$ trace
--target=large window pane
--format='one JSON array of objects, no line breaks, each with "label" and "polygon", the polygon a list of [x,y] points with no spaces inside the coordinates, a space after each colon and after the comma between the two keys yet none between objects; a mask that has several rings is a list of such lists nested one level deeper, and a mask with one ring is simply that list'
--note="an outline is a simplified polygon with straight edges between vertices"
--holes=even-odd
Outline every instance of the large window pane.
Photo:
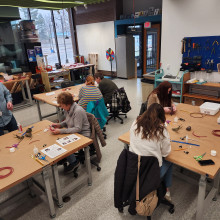
[{"label": "large window pane", "polygon": [[31,16],[32,20],[35,20],[35,25],[38,30],[39,34],[39,38],[41,43],[43,54],[43,55],[47,55],[48,64],[54,66],[56,62],[57,64],[58,62],[58,60],[56,48],[54,36],[53,27],[51,19],[51,12],[50,10],[34,9],[30,9],[31,13]]},{"label": "large window pane", "polygon": [[59,48],[61,61],[62,64],[71,63],[75,62],[74,61],[73,54],[73,50],[72,46],[71,37],[70,27],[68,13],[66,9],[62,10],[56,11],[54,11],[54,15],[56,26],[57,35]]}]

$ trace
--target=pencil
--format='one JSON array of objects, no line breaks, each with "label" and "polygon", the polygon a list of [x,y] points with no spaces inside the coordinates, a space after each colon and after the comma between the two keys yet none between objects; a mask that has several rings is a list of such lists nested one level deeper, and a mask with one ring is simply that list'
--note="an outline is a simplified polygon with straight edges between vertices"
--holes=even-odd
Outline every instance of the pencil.
[{"label": "pencil", "polygon": [[173,150],[176,151],[187,150],[187,148],[182,148],[180,149]]}]

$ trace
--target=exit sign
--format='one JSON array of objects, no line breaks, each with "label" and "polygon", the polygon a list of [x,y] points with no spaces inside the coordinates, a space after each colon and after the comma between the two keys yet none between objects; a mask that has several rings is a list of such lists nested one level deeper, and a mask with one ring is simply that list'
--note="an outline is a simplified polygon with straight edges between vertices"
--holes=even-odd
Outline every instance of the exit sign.
[{"label": "exit sign", "polygon": [[145,22],[144,24],[144,28],[151,28],[151,22]]}]

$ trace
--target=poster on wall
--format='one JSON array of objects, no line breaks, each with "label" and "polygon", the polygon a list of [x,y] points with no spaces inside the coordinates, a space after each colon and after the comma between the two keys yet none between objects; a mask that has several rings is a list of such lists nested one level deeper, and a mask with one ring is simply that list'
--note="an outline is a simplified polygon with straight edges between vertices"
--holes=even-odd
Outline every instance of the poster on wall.
[{"label": "poster on wall", "polygon": [[41,46],[34,46],[35,53],[36,57],[39,56],[39,57],[43,57],[42,48]]},{"label": "poster on wall", "polygon": [[34,49],[27,49],[27,53],[29,62],[36,62],[36,58],[35,51]]}]

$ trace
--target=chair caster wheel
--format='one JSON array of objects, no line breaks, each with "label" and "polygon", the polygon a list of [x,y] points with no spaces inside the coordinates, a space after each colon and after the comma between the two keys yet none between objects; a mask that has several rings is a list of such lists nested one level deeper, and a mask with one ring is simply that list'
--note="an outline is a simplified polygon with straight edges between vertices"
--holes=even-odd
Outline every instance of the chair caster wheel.
[{"label": "chair caster wheel", "polygon": [[92,186],[92,183],[88,183],[88,186]]},{"label": "chair caster wheel", "polygon": [[52,215],[50,215],[50,218],[55,218],[56,216],[56,214]]},{"label": "chair caster wheel", "polygon": [[101,171],[101,167],[97,167],[97,171]]},{"label": "chair caster wheel", "polygon": [[121,124],[123,124],[123,121],[121,121]]},{"label": "chair caster wheel", "polygon": [[107,136],[105,134],[104,139],[107,139]]},{"label": "chair caster wheel", "polygon": [[63,204],[58,204],[58,207],[61,208],[63,207]]},{"label": "chair caster wheel", "polygon": [[106,132],[106,128],[104,126],[103,128],[103,132]]},{"label": "chair caster wheel", "polygon": [[125,115],[125,118],[127,118],[127,115]]},{"label": "chair caster wheel", "polygon": [[215,197],[211,200],[213,201],[217,201],[217,198]]},{"label": "chair caster wheel", "polygon": [[170,208],[169,211],[170,214],[173,214],[175,210],[174,208]]},{"label": "chair caster wheel", "polygon": [[74,173],[74,177],[77,178],[78,177],[78,173]]},{"label": "chair caster wheel", "polygon": [[118,211],[121,213],[123,213],[123,207],[119,208],[118,207]]},{"label": "chair caster wheel", "polygon": [[106,125],[108,125],[108,122],[106,122]]}]

